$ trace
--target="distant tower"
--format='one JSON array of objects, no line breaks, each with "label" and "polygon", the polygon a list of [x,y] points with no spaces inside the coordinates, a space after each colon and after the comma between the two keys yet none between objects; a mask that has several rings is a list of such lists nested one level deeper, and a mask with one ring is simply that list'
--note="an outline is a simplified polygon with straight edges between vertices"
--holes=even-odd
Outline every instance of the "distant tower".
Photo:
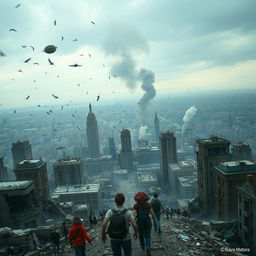
[{"label": "distant tower", "polygon": [[158,145],[159,145],[160,128],[159,124],[159,120],[156,112],[155,114],[154,123],[155,135],[155,139]]},{"label": "distant tower", "polygon": [[55,184],[56,187],[60,185],[60,186],[69,185],[76,185],[83,184],[84,182],[83,166],[83,162],[81,158],[67,158],[63,159],[60,159],[56,161],[53,165],[54,170]]},{"label": "distant tower", "polygon": [[89,153],[91,158],[99,158],[100,156],[99,138],[97,121],[95,115],[92,111],[91,104],[89,104],[89,112],[87,117],[86,126],[87,138]]},{"label": "distant tower", "polygon": [[14,170],[16,178],[16,180],[20,181],[27,180],[33,180],[35,185],[35,190],[37,198],[49,198],[48,175],[47,177],[47,163],[41,160],[24,160],[18,164]]},{"label": "distant tower", "polygon": [[122,169],[126,169],[128,170],[133,169],[133,161],[132,150],[131,141],[131,137],[129,129],[122,129],[121,134],[121,144],[120,161],[120,168]]},{"label": "distant tower", "polygon": [[229,151],[230,141],[218,136],[213,136],[207,139],[200,139],[196,141],[199,147],[197,154],[198,181],[199,206],[201,209],[203,216],[208,216],[212,215],[212,216],[216,215],[216,208],[217,210],[216,200],[217,200],[216,196],[217,190],[216,192],[215,171],[215,167],[221,162],[230,161],[230,153]]},{"label": "distant tower", "polygon": [[115,161],[116,159],[116,148],[115,144],[114,139],[112,136],[110,139],[109,137],[109,152],[112,157],[112,160]]},{"label": "distant tower", "polygon": [[8,181],[8,176],[7,167],[4,166],[3,159],[5,158],[1,157],[0,158],[0,182],[4,181]]},{"label": "distant tower", "polygon": [[17,141],[16,143],[12,143],[12,146],[11,151],[12,149],[13,163],[15,169],[17,165],[17,164],[22,161],[25,160],[32,160],[32,152],[31,145],[28,140],[24,140],[26,141]]},{"label": "distant tower", "polygon": [[251,160],[253,159],[252,154],[252,150],[249,144],[243,142],[239,142],[239,143],[234,144],[232,148],[231,149],[232,160],[238,161],[243,160]]},{"label": "distant tower", "polygon": [[169,181],[169,163],[177,163],[177,157],[176,138],[173,132],[172,132],[168,130],[166,132],[162,132],[160,135],[160,168],[162,179],[164,183],[168,183]]}]

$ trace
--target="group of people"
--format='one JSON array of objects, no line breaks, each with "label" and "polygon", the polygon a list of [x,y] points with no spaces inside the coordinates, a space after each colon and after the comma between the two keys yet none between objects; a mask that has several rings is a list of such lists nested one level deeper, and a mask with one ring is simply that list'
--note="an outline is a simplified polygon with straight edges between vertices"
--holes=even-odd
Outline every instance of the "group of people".
[{"label": "group of people", "polygon": [[160,216],[162,211],[164,211],[164,207],[162,206],[161,202],[158,198],[158,194],[154,192],[154,197],[149,203],[149,196],[143,192],[140,192],[135,195],[134,199],[136,202],[132,208],[133,209],[126,209],[124,206],[125,198],[124,194],[120,193],[116,194],[115,199],[115,203],[116,205],[114,209],[109,209],[106,214],[102,224],[101,237],[102,241],[105,243],[107,239],[107,234],[110,238],[110,241],[113,253],[114,256],[121,256],[123,251],[125,256],[132,256],[132,247],[131,236],[129,232],[129,226],[132,225],[134,232],[133,236],[136,240],[139,236],[139,240],[141,248],[144,252],[146,249],[147,256],[151,256],[151,237],[152,223],[151,219],[152,217],[155,230],[161,235],[161,231]]},{"label": "group of people", "polygon": [[[135,203],[133,207],[129,209],[124,207],[125,197],[123,193],[117,193],[115,196],[115,207],[106,211],[105,216],[103,219],[101,231],[101,239],[104,244],[107,240],[107,236],[109,236],[112,249],[114,256],[122,256],[122,251],[124,252],[124,256],[132,256],[132,241],[129,229],[131,225],[134,231],[133,236],[134,239],[139,238],[141,249],[146,252],[147,256],[151,256],[151,237],[152,225],[158,234],[161,234],[161,226],[160,219],[161,213],[167,212],[159,199],[157,193],[154,193],[152,201],[149,196],[143,192],[138,192],[134,197]],[[88,234],[84,225],[79,217],[74,217],[72,226],[68,229],[65,222],[62,224],[61,229],[66,241],[69,241],[75,253],[75,256],[85,256],[86,241],[92,246],[92,241]],[[60,252],[59,244],[60,236],[56,228],[51,235],[51,241],[53,245],[54,252]],[[151,218],[153,220],[153,226],[152,224]]]}]

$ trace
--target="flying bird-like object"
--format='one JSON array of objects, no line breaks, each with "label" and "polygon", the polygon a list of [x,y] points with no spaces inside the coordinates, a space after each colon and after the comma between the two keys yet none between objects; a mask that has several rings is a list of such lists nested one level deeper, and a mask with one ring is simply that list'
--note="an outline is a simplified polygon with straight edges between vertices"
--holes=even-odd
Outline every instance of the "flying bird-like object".
[{"label": "flying bird-like object", "polygon": [[54,61],[53,63],[49,57],[48,60],[48,61],[50,65],[54,65]]},{"label": "flying bird-like object", "polygon": [[64,39],[63,35],[62,37],[61,35],[61,41],[65,40]]},{"label": "flying bird-like object", "polygon": [[73,64],[68,66],[72,67],[81,67],[83,65],[75,64]]},{"label": "flying bird-like object", "polygon": [[32,63],[35,65],[39,65],[39,63],[37,62]]},{"label": "flying bird-like object", "polygon": [[53,94],[50,94],[56,99],[58,99],[58,96],[57,96]]},{"label": "flying bird-like object", "polygon": [[22,5],[20,4],[19,4],[14,7],[17,8],[18,8]]},{"label": "flying bird-like object", "polygon": [[20,68],[18,71],[19,72],[23,72]]},{"label": "flying bird-like object", "polygon": [[2,57],[6,56],[1,50],[0,53],[1,58]]},{"label": "flying bird-like object", "polygon": [[17,32],[17,30],[13,28],[12,27],[9,31]]},{"label": "flying bird-like object", "polygon": [[95,25],[95,22],[93,21],[89,22],[94,25]]},{"label": "flying bird-like object", "polygon": [[78,41],[78,39],[74,39],[73,42]]},{"label": "flying bird-like object", "polygon": [[34,52],[34,47],[32,46],[30,46],[32,49]]},{"label": "flying bird-like object", "polygon": [[31,59],[32,58],[29,58],[25,60],[24,63],[28,63]]},{"label": "flying bird-like object", "polygon": [[21,45],[22,48],[26,48],[28,46],[25,45]]},{"label": "flying bird-like object", "polygon": [[30,95],[29,95],[24,99],[28,100],[30,97]]},{"label": "flying bird-like object", "polygon": [[97,101],[99,101],[100,97],[100,95],[97,96]]},{"label": "flying bird-like object", "polygon": [[56,18],[54,21],[54,25],[56,26],[57,22],[56,23]]},{"label": "flying bird-like object", "polygon": [[51,54],[55,52],[57,48],[55,45],[49,45],[44,48],[44,52],[48,53],[46,54]]}]

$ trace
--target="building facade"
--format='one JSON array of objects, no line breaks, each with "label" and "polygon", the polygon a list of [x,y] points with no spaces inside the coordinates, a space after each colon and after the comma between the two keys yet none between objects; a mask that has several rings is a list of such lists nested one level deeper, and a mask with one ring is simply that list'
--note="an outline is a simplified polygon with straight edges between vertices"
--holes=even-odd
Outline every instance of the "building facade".
[{"label": "building facade", "polygon": [[245,160],[252,160],[252,149],[251,149],[249,144],[242,142],[234,144],[232,148],[231,147],[231,152],[232,160],[236,161]]},{"label": "building facade", "polygon": [[256,234],[256,183],[252,176],[248,175],[246,180],[247,180],[243,185],[239,186],[238,187],[238,233],[244,247],[251,248],[252,250],[253,255],[255,255],[256,251],[256,238],[255,240]]},{"label": "building facade", "polygon": [[35,185],[35,192],[37,197],[42,198],[49,198],[48,175],[47,177],[47,163],[41,160],[24,160],[18,164],[14,170],[16,178],[16,180],[20,181],[25,180],[33,180]]},{"label": "building facade", "polygon": [[215,167],[221,162],[230,161],[230,154],[229,149],[230,141],[218,136],[213,136],[208,139],[201,139],[197,140],[198,147],[197,156],[198,180],[198,186],[199,206],[202,212],[202,215],[205,216],[216,215],[216,184],[214,175],[215,173]]},{"label": "building facade", "polygon": [[40,223],[40,212],[37,203],[35,193],[35,189],[34,182],[30,180],[25,180],[21,181],[16,181],[0,182],[0,227],[9,227],[17,229],[18,228],[24,228],[37,227]]},{"label": "building facade", "polygon": [[4,166],[3,157],[0,157],[0,182],[4,181],[8,181],[8,174],[7,167]]},{"label": "building facade", "polygon": [[33,160],[32,153],[31,145],[28,140],[24,140],[26,141],[18,141],[14,143],[12,143],[12,147],[11,149],[12,153],[13,161],[14,168],[16,168],[17,164],[24,160]]},{"label": "building facade", "polygon": [[55,187],[59,186],[68,185],[73,185],[82,184],[84,183],[84,179],[83,160],[80,158],[63,158],[65,159],[60,159],[53,163],[54,174],[55,182]]},{"label": "building facade", "polygon": [[217,215],[219,219],[229,221],[237,218],[237,210],[238,204],[237,206],[238,199],[237,194],[237,186],[242,185],[246,180],[247,175],[251,174],[256,182],[256,163],[250,161],[244,160],[246,161],[239,161],[225,162],[218,164],[215,169],[217,185]]},{"label": "building facade", "polygon": [[85,185],[64,186],[58,186],[54,191],[51,197],[52,199],[57,201],[58,202],[73,202],[75,206],[76,205],[80,205],[87,204],[90,206],[90,209],[97,211],[101,209],[102,195],[101,188],[100,184],[83,184]]},{"label": "building facade", "polygon": [[99,138],[98,127],[96,117],[94,113],[92,111],[91,104],[89,104],[89,112],[87,117],[86,126],[87,139],[90,158],[98,158],[100,157],[100,153]]},{"label": "building facade", "polygon": [[159,120],[157,114],[158,113],[155,113],[154,122],[154,130],[155,140],[159,146],[160,129]]},{"label": "building facade", "polygon": [[120,161],[120,168],[129,170],[133,169],[133,156],[131,142],[131,137],[129,129],[122,129],[121,134],[121,142]]},{"label": "building facade", "polygon": [[101,172],[106,172],[111,173],[114,169],[114,163],[112,159],[112,156],[110,155],[105,155],[100,158],[101,168]]},{"label": "building facade", "polygon": [[172,163],[177,163],[177,153],[176,142],[176,138],[174,135],[174,133],[168,130],[169,131],[163,132],[161,133],[160,138],[160,162],[161,178],[163,183],[165,183],[169,184],[169,164]]}]

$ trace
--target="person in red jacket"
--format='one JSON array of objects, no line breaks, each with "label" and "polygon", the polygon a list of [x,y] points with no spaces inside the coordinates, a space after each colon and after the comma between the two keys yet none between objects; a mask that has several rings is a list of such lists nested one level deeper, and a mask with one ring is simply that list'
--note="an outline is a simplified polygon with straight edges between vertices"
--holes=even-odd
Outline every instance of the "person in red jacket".
[{"label": "person in red jacket", "polygon": [[73,221],[73,225],[71,226],[69,231],[68,238],[75,252],[75,256],[85,256],[85,247],[86,249],[85,240],[87,240],[91,246],[92,244],[92,242],[89,236],[88,235],[84,225],[82,223],[81,219],[78,217],[74,217]]}]

